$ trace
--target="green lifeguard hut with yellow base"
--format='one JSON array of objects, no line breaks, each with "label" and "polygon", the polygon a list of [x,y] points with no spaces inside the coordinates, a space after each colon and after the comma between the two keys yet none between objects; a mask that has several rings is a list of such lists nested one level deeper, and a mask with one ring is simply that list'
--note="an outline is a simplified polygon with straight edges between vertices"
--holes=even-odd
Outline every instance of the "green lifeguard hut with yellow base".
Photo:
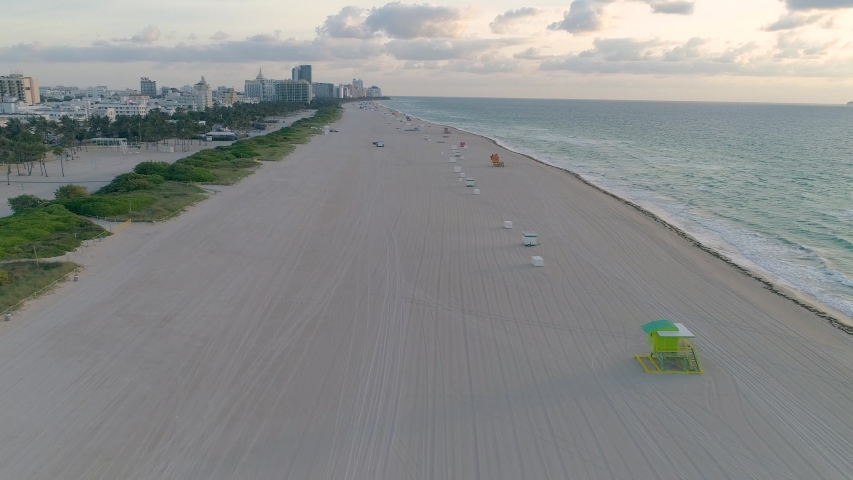
[{"label": "green lifeguard hut with yellow base", "polygon": [[642,326],[643,331],[647,334],[650,351],[649,355],[635,355],[646,373],[675,373],[698,374],[703,373],[695,350],[695,336],[682,324],[662,319],[650,322]]}]

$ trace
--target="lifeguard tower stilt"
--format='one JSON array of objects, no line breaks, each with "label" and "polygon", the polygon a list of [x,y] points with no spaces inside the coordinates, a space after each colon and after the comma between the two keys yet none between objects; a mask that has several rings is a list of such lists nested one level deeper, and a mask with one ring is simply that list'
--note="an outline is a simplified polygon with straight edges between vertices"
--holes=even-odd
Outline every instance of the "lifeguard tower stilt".
[{"label": "lifeguard tower stilt", "polygon": [[635,355],[646,373],[677,373],[698,374],[702,373],[694,343],[695,337],[682,323],[674,323],[668,320],[656,320],[643,325],[642,329],[648,336],[650,355]]}]

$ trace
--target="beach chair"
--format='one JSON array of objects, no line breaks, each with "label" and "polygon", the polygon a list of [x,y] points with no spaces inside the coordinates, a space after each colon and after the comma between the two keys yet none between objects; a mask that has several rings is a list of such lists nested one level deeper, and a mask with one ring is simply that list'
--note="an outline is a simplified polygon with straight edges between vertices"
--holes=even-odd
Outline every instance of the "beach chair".
[{"label": "beach chair", "polygon": [[504,167],[504,162],[499,160],[500,159],[498,154],[492,154],[491,157],[492,165],[495,167]]}]

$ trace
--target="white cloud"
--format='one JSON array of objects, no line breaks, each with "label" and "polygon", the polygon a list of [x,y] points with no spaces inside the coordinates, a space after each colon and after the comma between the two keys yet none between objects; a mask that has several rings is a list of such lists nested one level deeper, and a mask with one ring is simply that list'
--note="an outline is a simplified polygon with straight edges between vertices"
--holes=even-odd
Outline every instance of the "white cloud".
[{"label": "white cloud", "polygon": [[209,37],[211,40],[220,41],[227,39],[230,36],[228,34],[220,30],[215,33],[210,37]]},{"label": "white cloud", "polygon": [[513,10],[509,10],[501,15],[496,16],[494,20],[490,24],[490,28],[493,33],[502,34],[515,33],[519,30],[515,27],[521,23],[537,17],[543,13],[541,9],[530,7],[524,7]]},{"label": "white cloud", "polygon": [[853,75],[853,62],[848,58],[827,58],[826,54],[833,42],[809,42],[789,32],[780,34],[775,45],[765,48],[751,41],[731,47],[723,51],[711,51],[708,47],[709,41],[699,38],[693,38],[682,44],[674,44],[656,39],[640,40],[631,38],[613,39],[595,39],[594,48],[577,54],[546,58],[540,65],[540,69],[548,71],[565,71],[594,74],[685,75],[698,75],[702,76],[723,75],[767,77],[835,77],[846,78]]},{"label": "white cloud", "polygon": [[446,37],[457,37],[463,33],[468,15],[466,11],[451,6],[435,6],[424,4],[405,5],[399,2],[394,2],[372,10],[365,22],[368,28],[375,32],[381,31],[390,37],[404,39]]},{"label": "white cloud", "polygon": [[322,25],[316,29],[318,35],[327,36],[337,38],[368,38],[374,35],[374,32],[370,31],[365,24],[368,11],[362,8],[354,6],[346,6],[337,14],[328,16]]},{"label": "white cloud", "polygon": [[549,30],[563,30],[575,34],[580,34],[589,33],[601,30],[604,26],[605,22],[604,10],[606,6],[616,0],[574,0],[571,4],[569,10],[565,12],[563,20],[549,25]]},{"label": "white cloud", "polygon": [[[583,34],[600,31],[605,28],[607,19],[607,7],[618,0],[574,0],[571,4],[569,10],[564,13],[564,17],[562,21],[552,23],[548,28],[552,30],[563,30],[575,34]],[[693,15],[695,7],[695,0],[625,0],[629,1],[636,1],[650,5],[654,14]]]},{"label": "white cloud", "polygon": [[465,29],[470,12],[455,7],[420,4],[406,4],[395,2],[369,10],[354,6],[346,6],[337,14],[328,16],[322,25],[316,29],[318,35],[336,38],[355,38],[366,39],[381,33],[391,38],[400,39],[431,38],[453,38],[461,36]]},{"label": "white cloud", "polygon": [[129,38],[114,38],[113,41],[120,42],[128,42],[140,44],[151,44],[159,40],[161,34],[160,29],[153,25],[148,25],[139,33]]},{"label": "white cloud", "polygon": [[784,59],[816,59],[826,54],[831,46],[838,42],[833,41],[827,42],[819,42],[809,41],[797,36],[794,32],[780,33],[777,39],[775,58]]}]

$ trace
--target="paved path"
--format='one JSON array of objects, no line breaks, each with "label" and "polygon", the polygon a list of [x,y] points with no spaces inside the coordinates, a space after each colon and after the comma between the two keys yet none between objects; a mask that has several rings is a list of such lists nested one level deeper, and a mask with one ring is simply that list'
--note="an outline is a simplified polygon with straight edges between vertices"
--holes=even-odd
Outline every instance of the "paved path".
[{"label": "paved path", "polygon": [[[846,336],[624,205],[551,168],[506,153],[504,170],[487,166],[496,146],[468,135],[463,166],[483,192],[477,197],[459,183],[447,159],[448,146],[422,140],[422,132],[405,132],[376,112],[352,110],[337,127],[341,133],[316,138],[281,163],[265,165],[261,171],[165,224],[133,226],[84,253],[92,262],[79,280],[42,299],[0,330],[0,479],[534,479],[843,479],[853,473],[853,342]],[[645,350],[640,324],[662,316],[685,322],[697,334],[705,375],[645,375],[632,356]],[[521,228],[539,230],[542,247],[520,247]],[[545,268],[530,267],[532,253],[544,256]],[[502,220],[513,220],[515,230],[501,229]]]}]

